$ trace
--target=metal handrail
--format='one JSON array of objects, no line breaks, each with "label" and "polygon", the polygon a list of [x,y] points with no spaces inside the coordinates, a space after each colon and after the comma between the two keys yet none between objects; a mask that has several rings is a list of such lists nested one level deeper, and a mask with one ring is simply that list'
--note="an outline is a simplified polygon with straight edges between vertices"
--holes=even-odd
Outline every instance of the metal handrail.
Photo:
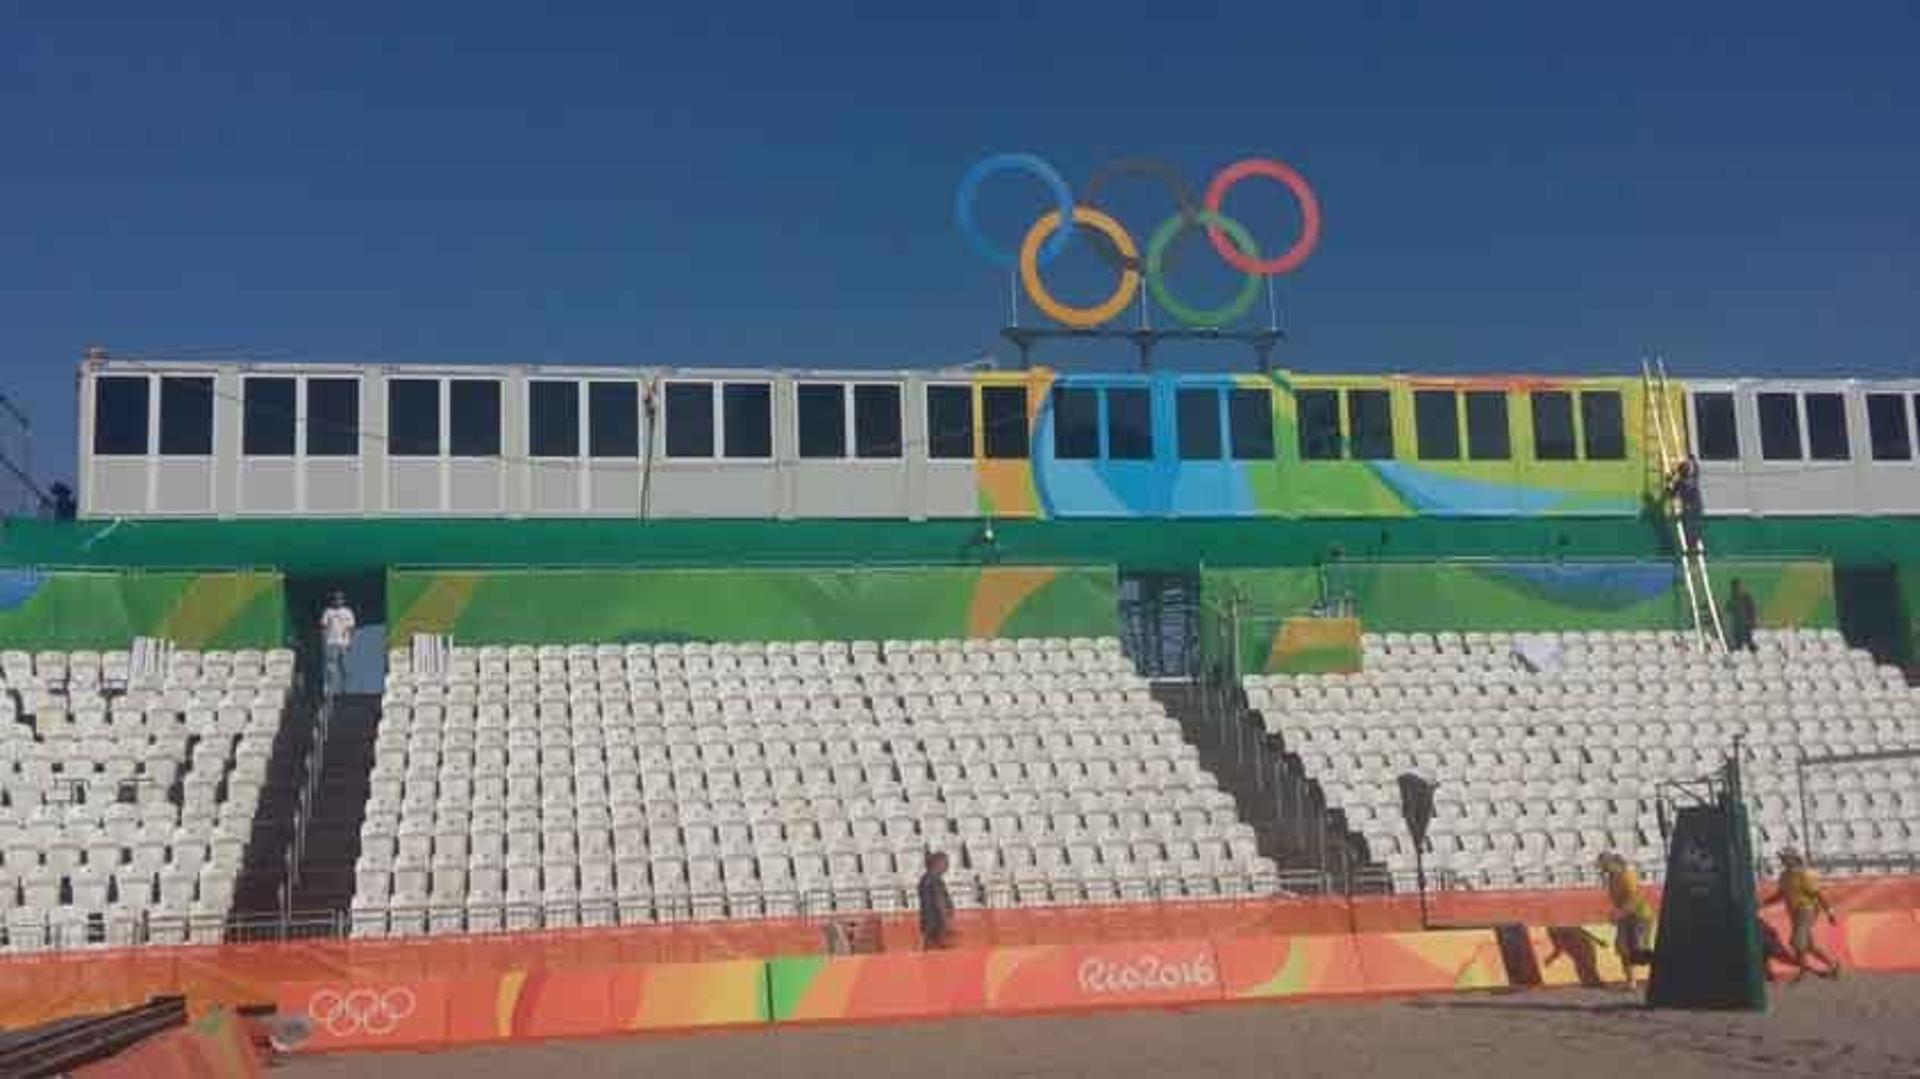
[{"label": "metal handrail", "polygon": [[0,1075],[29,1078],[62,1075],[85,1063],[109,1057],[154,1034],[184,1024],[187,1016],[183,997],[164,997],[118,1012],[53,1027],[40,1034],[29,1034],[0,1049]]}]

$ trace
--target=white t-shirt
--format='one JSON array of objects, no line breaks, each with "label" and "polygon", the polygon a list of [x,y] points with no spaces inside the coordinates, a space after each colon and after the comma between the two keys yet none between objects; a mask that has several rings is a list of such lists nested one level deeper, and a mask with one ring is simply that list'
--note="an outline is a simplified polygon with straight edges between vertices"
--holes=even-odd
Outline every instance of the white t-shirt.
[{"label": "white t-shirt", "polygon": [[350,647],[355,626],[355,616],[349,607],[329,607],[323,613],[320,620],[324,643],[329,646]]}]

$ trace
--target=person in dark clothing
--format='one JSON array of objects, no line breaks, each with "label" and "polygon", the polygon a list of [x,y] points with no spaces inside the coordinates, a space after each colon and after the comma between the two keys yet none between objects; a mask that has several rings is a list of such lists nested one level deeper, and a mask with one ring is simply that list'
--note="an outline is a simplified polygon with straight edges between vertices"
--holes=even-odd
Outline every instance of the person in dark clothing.
[{"label": "person in dark clothing", "polygon": [[918,884],[919,919],[924,948],[928,950],[938,950],[946,947],[950,941],[953,906],[944,878],[948,865],[948,857],[944,852],[934,851],[926,855],[925,870]]},{"label": "person in dark clothing", "polygon": [[1703,506],[1697,457],[1690,455],[1673,470],[1664,494],[1675,503],[1681,526],[1685,553],[1694,553],[1700,549]]},{"label": "person in dark clothing", "polygon": [[1728,636],[1727,646],[1730,651],[1742,650],[1757,651],[1754,636],[1757,620],[1755,601],[1750,593],[1745,590],[1740,579],[1732,580],[1728,603],[1729,613],[1727,630]]}]

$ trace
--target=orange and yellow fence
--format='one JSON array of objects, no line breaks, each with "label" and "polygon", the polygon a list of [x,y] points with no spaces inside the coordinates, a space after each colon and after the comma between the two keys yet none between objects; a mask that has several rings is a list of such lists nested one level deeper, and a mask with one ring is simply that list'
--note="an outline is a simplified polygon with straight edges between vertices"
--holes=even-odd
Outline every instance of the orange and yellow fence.
[{"label": "orange and yellow fence", "polygon": [[[215,1007],[273,1006],[335,1017],[334,1026],[353,1026],[347,1015],[394,1013],[392,1037],[414,1044],[749,1024],[1068,1009],[1154,1002],[1162,992],[1185,1003],[1265,997],[1368,995],[1523,981],[1489,929],[1420,933],[1416,900],[1398,897],[1327,898],[962,912],[954,951],[922,955],[911,915],[889,916],[878,923],[879,955],[824,957],[820,924],[796,920],[354,941],[128,949],[11,957],[0,961],[0,1029],[17,1029],[68,1016],[107,1013],[165,995],[185,996],[195,1016]],[[1435,896],[1434,921],[1447,926],[1601,926],[1586,934],[1534,928],[1531,952],[1546,984],[1611,977],[1605,900],[1595,890],[1448,894]],[[1920,877],[1832,882],[1828,891],[1843,915],[1837,931],[1821,927],[1822,941],[1844,961],[1865,970],[1920,970]],[[1575,952],[1553,957],[1555,936]]]}]

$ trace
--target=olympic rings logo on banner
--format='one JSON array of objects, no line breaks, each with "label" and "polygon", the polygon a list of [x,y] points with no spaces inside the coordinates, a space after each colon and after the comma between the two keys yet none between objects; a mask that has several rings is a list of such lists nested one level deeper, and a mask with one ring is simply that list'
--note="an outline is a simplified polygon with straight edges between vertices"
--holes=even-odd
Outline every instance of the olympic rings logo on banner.
[{"label": "olympic rings logo on banner", "polygon": [[[1148,159],[1126,159],[1107,166],[1088,182],[1085,202],[1077,205],[1065,179],[1049,162],[1032,153],[996,153],[974,163],[962,177],[955,195],[955,222],[963,235],[984,260],[1017,271],[1027,296],[1041,312],[1060,324],[1081,329],[1096,327],[1119,315],[1133,302],[1143,281],[1156,302],[1183,325],[1196,328],[1220,328],[1242,317],[1258,299],[1261,278],[1289,273],[1304,263],[1318,244],[1322,214],[1313,190],[1295,169],[1275,159],[1251,158],[1231,163],[1214,176],[1197,203],[1176,169]],[[1032,224],[1016,252],[995,246],[980,230],[973,211],[979,187],[990,175],[1016,171],[1032,176],[1046,188],[1055,206]],[[1181,301],[1166,283],[1166,259],[1174,241],[1194,226],[1203,228],[1215,253],[1246,279],[1235,295],[1219,307],[1198,308]],[[1250,177],[1270,179],[1285,187],[1300,209],[1301,231],[1290,246],[1273,256],[1263,257],[1250,230],[1222,212],[1227,191]],[[1099,252],[1120,274],[1114,291],[1101,303],[1082,307],[1066,305],[1050,295],[1039,272],[1065,249],[1078,228],[1095,239]],[[1117,220],[1097,208],[1097,189],[1122,174],[1138,174],[1162,181],[1173,195],[1177,210],[1151,234],[1143,259],[1135,240]]]},{"label": "olympic rings logo on banner", "polygon": [[316,990],[306,1009],[309,1019],[336,1037],[346,1037],[358,1034],[381,1036],[394,1033],[401,1022],[412,1016],[417,1006],[417,997],[411,988],[400,986],[384,990],[356,989],[343,992],[328,989]]}]

